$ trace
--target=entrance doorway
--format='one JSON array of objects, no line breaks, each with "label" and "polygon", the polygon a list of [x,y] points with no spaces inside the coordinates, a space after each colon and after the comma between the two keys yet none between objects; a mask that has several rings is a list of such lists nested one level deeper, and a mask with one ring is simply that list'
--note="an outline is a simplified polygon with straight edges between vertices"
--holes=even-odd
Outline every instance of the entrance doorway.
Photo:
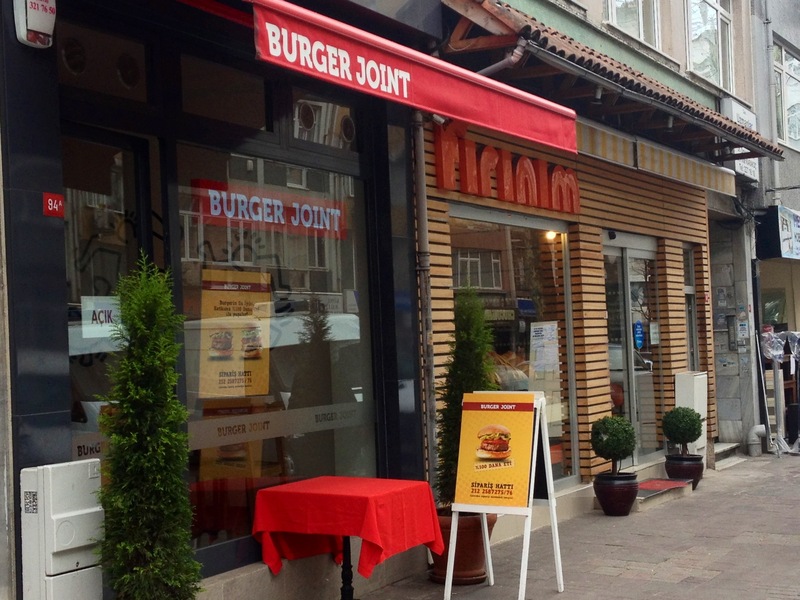
[{"label": "entrance doorway", "polygon": [[607,314],[607,330],[609,345],[609,367],[613,413],[628,418],[635,426],[637,437],[637,448],[632,458],[633,464],[639,464],[651,458],[664,447],[658,436],[658,417],[662,408],[662,395],[657,375],[660,371],[660,334],[658,310],[658,285],[655,250],[625,247],[608,247],[604,249]]},{"label": "entrance doorway", "polygon": [[62,154],[65,196],[66,261],[69,326],[69,357],[71,384],[72,459],[102,458],[104,439],[99,433],[98,419],[103,403],[97,397],[108,393],[110,384],[106,375],[108,360],[118,347],[111,337],[112,321],[105,316],[115,312],[114,294],[118,280],[134,266],[140,249],[145,239],[141,207],[148,189],[147,146],[143,140],[114,133],[80,128],[79,132],[62,136]]}]

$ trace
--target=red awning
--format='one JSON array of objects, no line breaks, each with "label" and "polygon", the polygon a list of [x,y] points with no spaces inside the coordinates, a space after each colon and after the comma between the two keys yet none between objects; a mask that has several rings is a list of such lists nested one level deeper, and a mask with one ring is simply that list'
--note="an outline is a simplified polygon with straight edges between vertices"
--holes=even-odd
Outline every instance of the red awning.
[{"label": "red awning", "polygon": [[282,0],[253,0],[257,54],[261,60],[333,83],[455,120],[465,122],[573,153],[577,153],[575,115],[572,110],[490,79]]}]

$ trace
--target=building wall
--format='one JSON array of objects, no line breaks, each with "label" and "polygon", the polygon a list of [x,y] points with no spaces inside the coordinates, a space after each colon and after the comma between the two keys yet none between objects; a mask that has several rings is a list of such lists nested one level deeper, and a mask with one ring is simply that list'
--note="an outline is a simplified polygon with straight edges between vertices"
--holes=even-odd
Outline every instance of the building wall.
[{"label": "building wall", "polygon": [[711,307],[707,303],[710,277],[708,256],[706,192],[697,188],[583,155],[575,157],[529,147],[507,138],[476,132],[469,135],[470,139],[518,154],[572,167],[578,175],[581,205],[579,214],[559,213],[438,189],[436,179],[433,130],[426,131],[426,166],[429,204],[428,219],[431,242],[435,356],[439,376],[445,363],[452,332],[453,280],[449,232],[449,202],[458,202],[481,205],[513,213],[543,216],[568,221],[575,379],[576,428],[579,442],[579,473],[585,481],[608,467],[590,451],[589,436],[592,421],[611,412],[606,305],[606,285],[603,273],[603,232],[607,229],[655,237],[658,242],[657,259],[661,284],[659,313],[662,341],[662,363],[654,375],[663,392],[664,409],[674,405],[674,374],[686,370],[686,328],[684,298],[675,282],[683,282],[682,252],[684,242],[695,247],[695,259],[701,370],[709,372],[708,426],[709,438],[717,436],[716,389],[711,332]]}]

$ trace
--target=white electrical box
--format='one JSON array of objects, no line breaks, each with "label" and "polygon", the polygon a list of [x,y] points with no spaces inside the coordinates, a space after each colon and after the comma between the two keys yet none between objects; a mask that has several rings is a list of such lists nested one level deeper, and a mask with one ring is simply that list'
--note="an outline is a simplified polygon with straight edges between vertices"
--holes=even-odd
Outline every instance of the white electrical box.
[{"label": "white electrical box", "polygon": [[681,406],[691,408],[698,412],[703,420],[703,433],[697,441],[688,445],[688,453],[702,455],[705,461],[707,442],[707,429],[708,377],[707,372],[688,371],[675,374],[675,389],[676,407]]},{"label": "white electrical box", "polygon": [[22,469],[20,478],[23,600],[102,600],[102,575],[97,547],[102,535],[103,512],[97,495],[100,487],[100,461],[95,459]]}]

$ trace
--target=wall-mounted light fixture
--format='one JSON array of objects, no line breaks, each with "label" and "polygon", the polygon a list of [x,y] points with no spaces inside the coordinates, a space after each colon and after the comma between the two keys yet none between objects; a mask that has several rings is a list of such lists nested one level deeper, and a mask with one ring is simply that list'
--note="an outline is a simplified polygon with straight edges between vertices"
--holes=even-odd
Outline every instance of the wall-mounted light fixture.
[{"label": "wall-mounted light fixture", "polygon": [[595,89],[594,96],[591,102],[593,104],[597,105],[601,104],[602,97],[603,93],[603,88],[601,85],[597,85]]},{"label": "wall-mounted light fixture", "polygon": [[612,230],[609,230],[607,233],[608,237],[610,240],[614,240],[617,238],[617,234],[616,231]]}]

